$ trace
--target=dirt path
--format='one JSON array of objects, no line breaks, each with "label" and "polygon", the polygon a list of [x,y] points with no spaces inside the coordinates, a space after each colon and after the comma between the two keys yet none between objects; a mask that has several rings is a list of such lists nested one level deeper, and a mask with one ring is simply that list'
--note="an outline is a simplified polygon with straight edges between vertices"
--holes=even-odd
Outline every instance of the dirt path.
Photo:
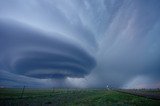
[{"label": "dirt path", "polygon": [[115,91],[129,94],[143,97],[150,98],[148,99],[160,100],[160,93],[157,93],[153,92],[155,93],[145,91],[137,90],[125,90],[121,89],[119,90],[115,90]]}]

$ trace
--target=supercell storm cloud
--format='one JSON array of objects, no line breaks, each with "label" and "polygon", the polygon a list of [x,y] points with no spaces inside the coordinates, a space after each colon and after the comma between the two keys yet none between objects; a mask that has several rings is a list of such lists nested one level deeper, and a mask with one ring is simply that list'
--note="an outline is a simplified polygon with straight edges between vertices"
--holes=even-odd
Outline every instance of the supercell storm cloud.
[{"label": "supercell storm cloud", "polygon": [[66,76],[71,77],[83,77],[91,71],[95,65],[96,64],[94,58],[88,54],[85,50],[75,44],[70,42],[66,40],[62,40],[59,38],[53,36],[56,35],[60,36],[62,35],[52,33],[53,37],[49,36],[48,36],[44,33],[32,28],[32,29],[28,26],[17,22],[13,22],[9,20],[5,20],[8,22],[2,21],[0,25],[1,38],[1,43],[2,47],[0,48],[4,51],[1,51],[1,61],[3,61],[3,64],[1,68],[5,68],[2,70],[6,70],[13,73],[20,74],[32,77],[41,78],[65,78]]},{"label": "supercell storm cloud", "polygon": [[10,87],[27,85],[33,88],[36,84],[39,87],[53,87],[51,86],[60,87],[105,87],[106,84],[115,87],[136,88],[151,87],[153,88],[160,87],[160,81],[159,77],[160,73],[160,28],[160,4],[159,0],[0,0],[0,86],[6,86]]}]

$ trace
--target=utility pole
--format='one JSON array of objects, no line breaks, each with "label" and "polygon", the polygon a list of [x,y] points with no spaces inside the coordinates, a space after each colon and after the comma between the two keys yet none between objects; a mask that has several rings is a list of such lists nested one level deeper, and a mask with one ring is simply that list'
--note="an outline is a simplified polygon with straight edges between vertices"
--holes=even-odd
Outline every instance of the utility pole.
[{"label": "utility pole", "polygon": [[21,92],[21,97],[19,98],[22,98],[24,93],[25,87],[26,86],[23,86],[22,93]]}]

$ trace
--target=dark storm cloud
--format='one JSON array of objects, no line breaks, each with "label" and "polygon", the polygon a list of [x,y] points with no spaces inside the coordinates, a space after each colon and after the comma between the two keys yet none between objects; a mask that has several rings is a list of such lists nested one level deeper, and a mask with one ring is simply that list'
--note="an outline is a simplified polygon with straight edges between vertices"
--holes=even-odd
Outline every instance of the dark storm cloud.
[{"label": "dark storm cloud", "polygon": [[69,41],[65,40],[65,41],[60,38],[53,37],[49,37],[44,33],[37,30],[21,23],[16,22],[9,20],[4,20],[0,22],[0,34],[1,32],[0,41],[0,45],[1,50],[0,54],[1,62],[1,68],[3,67],[4,70],[14,73],[32,77],[41,78],[55,78],[76,77],[83,77],[88,74],[89,74],[95,65],[96,64],[94,58],[88,54],[85,50],[78,46],[74,43],[69,43]]},{"label": "dark storm cloud", "polygon": [[[1,0],[0,3],[0,70],[5,71],[1,76],[1,84],[8,81],[18,84],[18,82],[14,77],[22,75],[27,83],[32,86],[38,82],[31,82],[30,78],[34,76],[34,80],[40,79],[43,83],[50,82],[48,78],[53,78],[54,85],[56,86],[91,87],[104,87],[108,84],[115,87],[124,87],[128,88],[143,87],[160,87],[159,71],[160,67],[160,35],[159,37],[160,31],[160,4],[159,0],[75,0],[14,0]],[[11,76],[7,79],[7,73]],[[45,77],[46,81],[42,81]]]}]

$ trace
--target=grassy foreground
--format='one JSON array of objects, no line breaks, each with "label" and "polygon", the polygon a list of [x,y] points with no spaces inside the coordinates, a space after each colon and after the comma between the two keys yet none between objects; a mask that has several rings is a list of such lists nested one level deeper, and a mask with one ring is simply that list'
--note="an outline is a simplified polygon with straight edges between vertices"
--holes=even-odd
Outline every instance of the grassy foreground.
[{"label": "grassy foreground", "polygon": [[107,106],[115,106],[119,105],[126,106],[160,106],[160,100],[154,100],[129,94],[124,93],[111,90],[101,90],[103,89],[96,90],[90,89],[82,90],[76,89],[78,90],[64,89],[53,89],[55,90],[49,89],[25,89],[22,99],[21,96],[21,89],[6,89],[2,88],[4,89],[0,89],[0,102],[1,106]]}]

